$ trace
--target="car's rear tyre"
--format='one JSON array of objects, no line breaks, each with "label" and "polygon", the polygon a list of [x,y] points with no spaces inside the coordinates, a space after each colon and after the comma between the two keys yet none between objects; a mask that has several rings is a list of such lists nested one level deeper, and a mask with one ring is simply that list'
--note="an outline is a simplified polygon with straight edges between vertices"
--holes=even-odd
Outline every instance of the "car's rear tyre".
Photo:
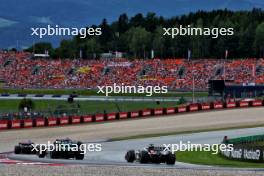
[{"label": "car's rear tyre", "polygon": [[174,154],[170,153],[170,155],[169,153],[166,160],[166,164],[170,165],[174,165],[176,161],[176,158]]},{"label": "car's rear tyre", "polygon": [[75,153],[75,159],[78,160],[83,160],[84,159],[84,155],[83,150],[84,152],[83,148],[82,144],[84,144],[80,141],[77,141],[78,148],[79,148],[78,152]]},{"label": "car's rear tyre", "polygon": [[144,163],[148,163],[149,161],[149,155],[147,151],[141,151],[139,154],[139,162],[143,164]]},{"label": "car's rear tyre", "polygon": [[134,150],[130,150],[126,153],[125,157],[126,161],[130,163],[134,162],[135,158],[135,151]]},{"label": "car's rear tyre", "polygon": [[51,151],[50,153],[50,157],[51,159],[55,159],[58,158],[57,153],[56,151]]},{"label": "car's rear tyre", "polygon": [[20,146],[15,146],[14,148],[14,152],[15,154],[19,154],[23,151],[22,150]]},{"label": "car's rear tyre", "polygon": [[75,159],[78,160],[83,160],[84,158],[84,154],[80,152],[77,152],[75,156]]},{"label": "car's rear tyre", "polygon": [[45,153],[41,153],[41,155],[39,152],[38,157],[40,158],[44,158],[45,157]]},{"label": "car's rear tyre", "polygon": [[44,158],[46,155],[46,151],[41,151],[43,152],[38,151],[37,154],[39,158]]}]

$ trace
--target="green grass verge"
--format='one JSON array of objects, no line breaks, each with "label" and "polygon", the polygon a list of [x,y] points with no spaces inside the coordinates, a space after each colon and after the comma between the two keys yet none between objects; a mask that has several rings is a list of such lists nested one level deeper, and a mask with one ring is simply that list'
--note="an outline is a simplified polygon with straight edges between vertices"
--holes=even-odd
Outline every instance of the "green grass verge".
[{"label": "green grass verge", "polygon": [[257,125],[242,125],[230,127],[219,128],[207,129],[196,130],[184,131],[178,132],[180,131],[161,133],[157,133],[145,134],[130,136],[121,137],[113,138],[109,139],[109,141],[118,141],[127,140],[138,139],[149,138],[156,137],[167,136],[183,134],[187,134],[196,133],[205,132],[216,131],[227,130],[236,129],[247,128],[264,127],[264,124],[259,124]]},{"label": "green grass verge", "polygon": [[205,165],[209,165],[226,167],[230,167],[249,168],[264,168],[264,163],[256,163],[244,161],[231,160],[226,158],[219,154],[212,154],[212,152],[206,151],[186,151],[182,152],[178,151],[180,152],[176,152],[176,160],[182,162],[194,164]]},{"label": "green grass verge", "polygon": [[[4,93],[15,94],[49,94],[66,95],[70,94],[74,92],[79,95],[83,95],[90,96],[92,95],[97,96],[105,96],[105,94],[97,94],[97,91],[95,90],[75,89],[8,89],[0,88],[0,94]],[[151,96],[156,97],[192,97],[192,92],[169,92],[165,94],[154,94]],[[113,94],[113,93],[108,96],[146,96],[146,94]],[[208,93],[206,92],[195,92],[195,97],[204,97],[208,96]]]},{"label": "green grass verge", "polygon": [[[77,102],[80,106],[80,114],[91,114],[107,112],[107,113],[112,112],[118,112],[119,110],[124,112],[128,111],[139,110],[147,108],[159,108],[172,107],[177,106],[177,102],[160,102],[160,105],[155,102],[116,102],[90,101],[75,101],[75,103],[74,104],[70,104],[66,101],[60,100],[33,100],[35,107],[34,111],[41,112],[54,112],[58,106],[62,106],[63,108],[68,109],[76,108],[76,106]],[[0,100],[0,113],[18,112],[18,108],[20,100]]]}]

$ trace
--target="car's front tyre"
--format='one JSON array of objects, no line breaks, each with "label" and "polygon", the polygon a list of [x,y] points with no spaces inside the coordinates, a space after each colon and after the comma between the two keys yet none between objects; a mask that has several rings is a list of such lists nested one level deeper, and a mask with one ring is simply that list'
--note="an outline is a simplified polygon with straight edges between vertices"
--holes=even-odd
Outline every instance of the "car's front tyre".
[{"label": "car's front tyre", "polygon": [[130,150],[126,153],[125,157],[126,161],[130,163],[134,162],[135,158],[135,151],[134,150]]},{"label": "car's front tyre", "polygon": [[20,146],[15,146],[14,148],[14,152],[15,154],[19,154],[23,151],[22,150]]},{"label": "car's front tyre", "polygon": [[169,153],[166,160],[166,164],[170,165],[174,165],[176,161],[176,157],[175,154]]},{"label": "car's front tyre", "polygon": [[139,154],[139,162],[143,164],[146,163],[150,162],[149,161],[149,155],[147,151],[141,151]]}]

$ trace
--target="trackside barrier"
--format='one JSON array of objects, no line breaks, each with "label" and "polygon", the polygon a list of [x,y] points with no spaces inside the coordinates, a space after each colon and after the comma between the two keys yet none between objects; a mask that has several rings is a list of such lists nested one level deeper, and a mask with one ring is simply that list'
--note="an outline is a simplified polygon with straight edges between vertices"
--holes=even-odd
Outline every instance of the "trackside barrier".
[{"label": "trackside barrier", "polygon": [[157,109],[153,109],[152,111],[152,115],[163,115],[163,108],[159,108]]},{"label": "trackside barrier", "polygon": [[198,111],[199,109],[198,108],[198,104],[191,104],[187,106],[187,111],[191,112],[194,111]]},{"label": "trackside barrier", "polygon": [[82,117],[80,116],[71,116],[69,120],[70,120],[69,123],[72,124],[76,124],[81,123],[82,119]]},{"label": "trackside barrier", "polygon": [[263,104],[262,100],[255,100],[250,102],[250,106],[257,107],[258,106],[262,106]]},{"label": "trackside barrier", "polygon": [[129,112],[129,116],[130,118],[134,118],[139,117],[139,112],[137,111],[133,111],[135,112]]},{"label": "trackside barrier", "polygon": [[0,130],[7,129],[8,129],[8,127],[9,121],[7,120],[0,120]]},{"label": "trackside barrier", "polygon": [[99,122],[104,121],[104,115],[102,114],[98,114],[96,115],[95,116],[95,122]]},{"label": "trackside barrier", "polygon": [[184,112],[188,111],[187,110],[186,106],[180,106],[182,107],[177,107],[177,112],[179,113]]},{"label": "trackside barrier", "polygon": [[166,114],[174,114],[175,112],[175,108],[166,108],[165,111]]},{"label": "trackside barrier", "polygon": [[93,117],[90,115],[85,115],[87,116],[83,116],[81,120],[82,123],[86,123],[91,122],[93,121]]},{"label": "trackside barrier", "polygon": [[36,127],[41,127],[45,126],[45,119],[43,118],[37,118],[33,120],[33,126]]},{"label": "trackside barrier", "polygon": [[191,104],[187,106],[183,106],[167,108],[147,109],[138,111],[126,112],[115,113],[103,114],[99,114],[92,116],[91,115],[79,116],[66,117],[56,118],[55,117],[45,118],[39,117],[35,119],[28,119],[20,120],[16,119],[12,120],[0,120],[0,130],[2,129],[27,128],[33,127],[54,126],[59,125],[74,124],[92,122],[100,122],[106,120],[113,120],[120,119],[135,118],[141,116],[160,115],[167,114],[171,114],[184,112],[191,111],[189,112],[201,110],[218,109],[226,108],[247,107],[264,106],[264,100],[254,100],[252,101],[246,101],[230,102],[224,103],[220,102],[216,102],[197,104]]},{"label": "trackside barrier", "polygon": [[225,103],[225,108],[235,108],[236,106],[236,102],[229,102]]},{"label": "trackside barrier", "polygon": [[33,120],[31,119],[27,119],[23,120],[23,127],[25,128],[29,128],[33,127]]},{"label": "trackside barrier", "polygon": [[57,124],[57,118],[53,117],[48,118],[46,120],[46,124],[44,125],[49,126],[56,126]]},{"label": "trackside barrier", "polygon": [[211,102],[211,107],[214,109],[222,109],[224,107],[222,102],[213,102],[212,104]]},{"label": "trackside barrier", "polygon": [[151,110],[144,110],[140,111],[140,116],[150,116],[151,114]]},{"label": "trackside barrier", "polygon": [[14,129],[17,128],[21,128],[22,126],[22,120],[11,120],[10,123],[10,128]]},{"label": "trackside barrier", "polygon": [[239,101],[241,102],[236,102],[238,103],[238,107],[248,107],[249,106],[249,102],[247,101]]},{"label": "trackside barrier", "polygon": [[106,120],[115,120],[116,118],[116,113],[110,113],[105,116],[106,118]]},{"label": "trackside barrier", "polygon": [[210,104],[206,103],[203,103],[198,105],[199,106],[199,110],[209,110],[210,108]]},{"label": "trackside barrier", "polygon": [[59,125],[65,125],[69,124],[69,117],[60,117],[62,118],[58,118],[58,121]]},{"label": "trackside barrier", "polygon": [[121,112],[118,114],[118,118],[121,119],[127,119],[128,117],[128,113],[126,112]]}]

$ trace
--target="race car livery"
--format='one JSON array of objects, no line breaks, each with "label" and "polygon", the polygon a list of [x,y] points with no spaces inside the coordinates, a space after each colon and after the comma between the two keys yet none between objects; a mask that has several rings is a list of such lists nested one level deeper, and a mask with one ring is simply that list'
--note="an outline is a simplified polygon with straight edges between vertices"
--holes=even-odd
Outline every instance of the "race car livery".
[{"label": "race car livery", "polygon": [[168,150],[164,147],[155,146],[151,144],[150,145],[142,150],[136,150],[138,151],[132,150],[127,151],[126,155],[125,156],[126,161],[131,163],[135,161],[143,164],[144,163],[157,163],[155,164],[165,163],[169,165],[171,165],[175,164],[176,159],[175,154],[174,154],[169,150]]},{"label": "race car livery", "polygon": [[34,143],[30,141],[26,141],[28,142],[23,142],[17,143],[19,144],[15,146],[14,149],[14,153],[17,154],[36,154],[36,150],[34,150]]},{"label": "race car livery", "polygon": [[84,158],[84,152],[82,149],[82,142],[78,141],[74,141],[70,139],[66,138],[68,139],[58,139],[54,141],[53,146],[54,146],[52,150],[51,149],[51,148],[44,150],[46,151],[40,150],[39,150],[37,154],[38,154],[39,158],[50,157],[48,158],[55,159],[68,159],[72,158],[78,160],[83,160]]}]

